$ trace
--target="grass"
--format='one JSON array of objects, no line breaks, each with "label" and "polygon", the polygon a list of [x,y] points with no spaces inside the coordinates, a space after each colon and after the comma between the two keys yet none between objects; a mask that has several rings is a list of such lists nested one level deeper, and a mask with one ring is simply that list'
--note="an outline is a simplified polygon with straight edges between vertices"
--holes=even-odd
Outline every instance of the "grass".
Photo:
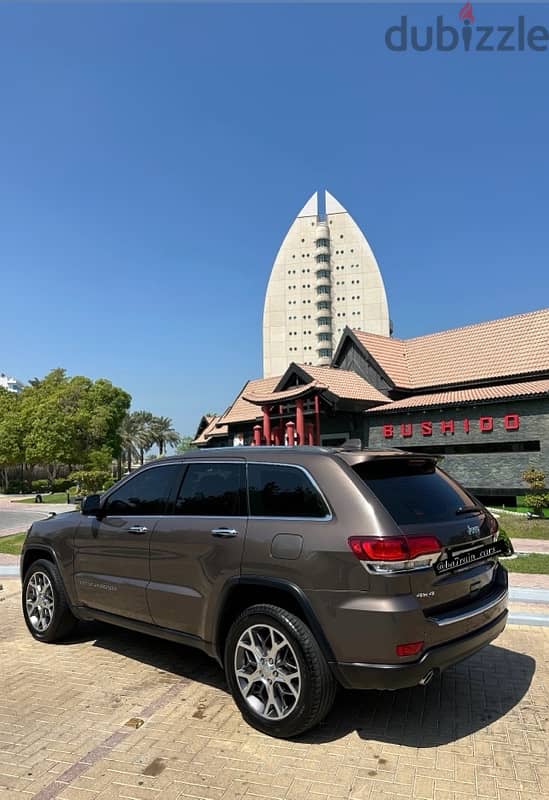
[{"label": "grass", "polygon": [[503,563],[509,572],[535,574],[549,574],[549,554],[527,554],[517,556],[516,558],[504,559]]},{"label": "grass", "polygon": [[[57,493],[48,494],[42,493],[41,495],[44,503],[67,504],[67,497],[66,492],[61,492]],[[18,500],[12,502],[19,503],[34,503],[34,496],[28,496],[28,497]],[[38,506],[41,504],[37,503],[36,505]]]},{"label": "grass", "polygon": [[23,543],[27,534],[23,532],[5,537],[0,537],[0,553],[15,555],[20,555]]},{"label": "grass", "polygon": [[[490,504],[490,507],[496,508],[504,514],[506,510],[510,511],[523,513],[525,514],[532,510],[525,506],[520,506],[512,507],[508,506],[504,509],[500,506]],[[545,508],[543,511],[543,516],[547,519],[549,519],[549,508]]]},{"label": "grass", "polygon": [[500,526],[507,534],[511,538],[523,538],[549,540],[549,520],[535,519],[529,520],[525,517],[521,517],[503,512],[498,512],[498,521]]}]

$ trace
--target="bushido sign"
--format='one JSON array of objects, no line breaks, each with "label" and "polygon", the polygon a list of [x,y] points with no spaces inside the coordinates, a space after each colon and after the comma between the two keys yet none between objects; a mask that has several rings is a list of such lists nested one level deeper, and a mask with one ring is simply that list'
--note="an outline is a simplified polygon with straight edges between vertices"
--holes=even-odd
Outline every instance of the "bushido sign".
[{"label": "bushido sign", "polygon": [[505,414],[502,419],[491,416],[482,416],[473,420],[466,418],[457,421],[453,419],[442,420],[438,422],[423,420],[417,423],[402,423],[398,425],[387,423],[382,425],[382,434],[384,438],[390,439],[397,435],[407,439],[416,435],[428,437],[438,432],[452,435],[461,430],[467,434],[474,431],[479,431],[483,433],[488,433],[493,431],[495,427],[501,426],[505,431],[515,431],[520,429],[520,419],[518,413]]}]

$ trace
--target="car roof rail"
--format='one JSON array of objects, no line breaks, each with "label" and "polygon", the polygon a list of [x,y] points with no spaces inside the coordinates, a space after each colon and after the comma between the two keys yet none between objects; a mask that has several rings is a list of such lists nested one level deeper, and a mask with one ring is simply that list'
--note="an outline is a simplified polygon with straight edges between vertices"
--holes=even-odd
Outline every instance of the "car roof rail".
[{"label": "car roof rail", "polygon": [[352,438],[343,443],[339,449],[343,451],[359,451],[363,449],[362,442],[361,438]]}]

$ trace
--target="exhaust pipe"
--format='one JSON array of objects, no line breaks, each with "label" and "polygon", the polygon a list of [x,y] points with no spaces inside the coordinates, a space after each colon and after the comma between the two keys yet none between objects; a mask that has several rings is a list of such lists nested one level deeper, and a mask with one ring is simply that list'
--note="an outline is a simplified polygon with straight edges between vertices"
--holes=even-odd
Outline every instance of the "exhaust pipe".
[{"label": "exhaust pipe", "polygon": [[432,669],[419,681],[419,685],[425,686],[429,684],[434,675],[434,670]]}]

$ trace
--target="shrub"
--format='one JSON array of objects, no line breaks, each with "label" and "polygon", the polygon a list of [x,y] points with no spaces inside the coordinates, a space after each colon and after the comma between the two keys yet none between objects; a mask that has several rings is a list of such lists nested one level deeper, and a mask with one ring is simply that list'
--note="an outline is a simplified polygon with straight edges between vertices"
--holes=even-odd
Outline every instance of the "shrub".
[{"label": "shrub", "polygon": [[111,488],[116,482],[115,478],[110,478],[104,482],[102,487],[103,491],[105,491]]},{"label": "shrub", "polygon": [[549,494],[546,489],[545,484],[545,475],[543,471],[535,468],[530,468],[522,473],[522,479],[530,485],[531,493],[524,496],[524,500],[525,506],[529,508],[535,515],[543,516],[543,511],[549,504]]},{"label": "shrub", "polygon": [[71,480],[59,478],[49,482],[47,479],[40,479],[32,481],[31,486],[32,491],[37,493],[54,492],[60,493],[68,491],[71,485]]},{"label": "shrub", "polygon": [[536,494],[524,495],[524,505],[531,510],[534,515],[543,516],[544,509],[549,505],[549,493],[538,493]]},{"label": "shrub", "polygon": [[543,491],[545,488],[545,475],[543,471],[535,468],[530,468],[521,474],[523,479],[530,486],[533,491]]},{"label": "shrub", "polygon": [[52,491],[57,492],[65,492],[69,490],[71,486],[71,481],[67,478],[59,478],[52,481]]},{"label": "shrub", "polygon": [[82,470],[71,473],[69,477],[70,481],[78,485],[80,490],[84,494],[92,494],[100,492],[104,484],[110,477],[109,473],[102,470]]},{"label": "shrub", "polygon": [[10,494],[14,494],[25,493],[23,494],[31,493],[32,489],[30,483],[25,481],[17,480],[12,480],[8,482],[7,493]]}]

